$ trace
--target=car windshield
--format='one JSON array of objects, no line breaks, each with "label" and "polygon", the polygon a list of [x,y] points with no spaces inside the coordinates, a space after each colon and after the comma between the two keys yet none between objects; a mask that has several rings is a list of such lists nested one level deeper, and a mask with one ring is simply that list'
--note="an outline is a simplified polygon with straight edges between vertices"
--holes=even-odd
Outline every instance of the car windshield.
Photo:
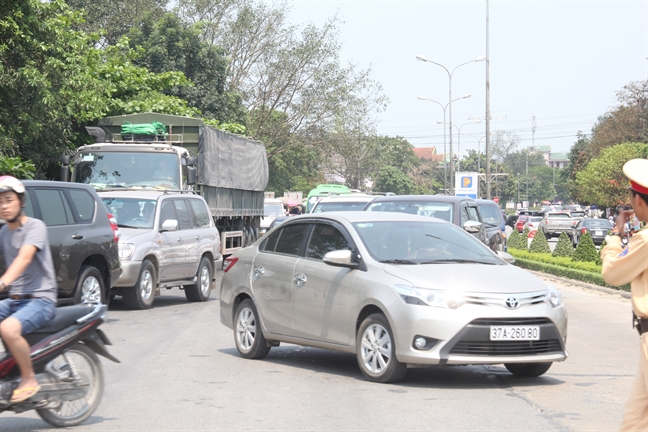
[{"label": "car windshield", "polygon": [[90,184],[97,189],[112,188],[146,188],[179,189],[179,172],[178,155],[174,153],[128,152],[104,152],[86,151],[79,154],[78,159],[74,161],[73,182]]},{"label": "car windshield", "polygon": [[416,264],[455,263],[500,264],[505,263],[492,253],[486,246],[464,231],[449,223],[409,221],[379,221],[377,222],[359,222],[353,224],[363,243],[372,257],[379,262],[386,263],[412,265]]},{"label": "car windshield", "polygon": [[371,204],[366,210],[376,212],[395,212],[412,214],[438,218],[442,219],[449,222],[453,222],[453,205],[449,203],[422,201],[379,201]]},{"label": "car windshield", "polygon": [[570,217],[568,214],[564,213],[549,213],[547,216],[548,218],[553,219],[570,219]]},{"label": "car windshield", "polygon": [[537,216],[533,216],[529,218],[528,222],[532,223],[536,223],[542,221],[542,217]]},{"label": "car windshield", "polygon": [[585,213],[586,212],[580,211],[572,211],[571,214],[572,217],[584,217]]},{"label": "car windshield", "polygon": [[104,197],[102,199],[108,210],[116,219],[119,227],[128,228],[152,229],[154,221],[156,205],[156,200],[150,199],[124,198],[118,197]]},{"label": "car windshield", "polygon": [[264,204],[264,213],[265,217],[275,217],[284,216],[285,214],[284,210],[283,209],[283,205],[278,203],[273,203],[271,204]]},{"label": "car windshield", "polygon": [[313,213],[329,212],[340,211],[362,211],[366,205],[368,201],[344,201],[342,202],[319,202],[313,211]]},{"label": "car windshield", "polygon": [[502,219],[501,212],[499,208],[491,205],[479,205],[479,211],[482,217],[483,222],[490,225],[499,225],[502,223]]},{"label": "car windshield", "polygon": [[591,227],[595,227],[612,228],[612,225],[608,220],[604,219],[585,219],[583,222],[583,226]]}]

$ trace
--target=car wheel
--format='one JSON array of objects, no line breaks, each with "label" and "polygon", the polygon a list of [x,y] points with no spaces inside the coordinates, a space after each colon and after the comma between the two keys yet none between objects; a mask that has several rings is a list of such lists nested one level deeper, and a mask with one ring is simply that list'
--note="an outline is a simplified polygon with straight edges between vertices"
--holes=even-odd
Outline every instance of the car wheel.
[{"label": "car wheel", "polygon": [[543,374],[548,371],[552,364],[552,362],[543,362],[541,363],[508,363],[504,364],[507,370],[516,376],[525,377],[537,377]]},{"label": "car wheel", "polygon": [[398,381],[404,377],[407,371],[406,364],[399,362],[395,355],[395,340],[389,324],[385,316],[379,313],[370,315],[362,323],[357,334],[356,341],[356,345],[357,359],[362,372],[370,381],[384,383],[394,382]]},{"label": "car wheel", "polygon": [[90,266],[83,266],[80,271],[75,289],[74,302],[76,304],[98,304],[100,303],[107,304],[107,297],[102,274],[96,267]]},{"label": "car wheel", "polygon": [[122,297],[127,308],[135,310],[140,310],[149,309],[152,305],[155,297],[155,293],[157,286],[157,278],[154,265],[146,259],[142,264],[138,278],[135,286],[131,288],[125,288],[122,292]]},{"label": "car wheel", "polygon": [[212,280],[212,266],[209,259],[206,257],[202,257],[196,277],[196,284],[192,285],[185,285],[184,288],[185,295],[188,301],[193,302],[205,302],[209,297],[211,292]]},{"label": "car wheel", "polygon": [[251,299],[244,299],[236,309],[234,335],[236,347],[242,357],[250,359],[260,359],[265,357],[271,349],[262,333],[261,325],[256,307]]}]

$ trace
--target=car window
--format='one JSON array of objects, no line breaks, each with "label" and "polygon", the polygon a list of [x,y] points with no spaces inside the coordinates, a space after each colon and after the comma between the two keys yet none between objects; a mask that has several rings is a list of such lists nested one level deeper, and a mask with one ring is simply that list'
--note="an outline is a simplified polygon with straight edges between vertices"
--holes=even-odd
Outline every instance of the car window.
[{"label": "car window", "polygon": [[179,228],[182,230],[187,229],[191,229],[195,228],[195,226],[192,215],[189,209],[188,209],[186,201],[178,199],[179,200],[173,200],[174,205],[175,205],[179,223]]},{"label": "car window", "polygon": [[568,214],[562,213],[550,213],[546,216],[551,219],[571,219],[571,218]]},{"label": "car window", "polygon": [[491,205],[484,205],[479,207],[479,211],[481,215],[484,222],[491,225],[500,225],[502,220],[501,212],[499,208]]},{"label": "car window", "polygon": [[274,252],[292,255],[298,255],[307,229],[309,225],[301,223],[303,224],[295,224],[284,227],[281,231],[277,244]]},{"label": "car window", "polygon": [[34,214],[33,204],[31,198],[29,189],[25,189],[25,197],[24,206],[23,210],[26,216],[31,217],[35,217]]},{"label": "car window", "polygon": [[203,201],[196,199],[190,199],[189,202],[192,209],[195,217],[196,225],[201,228],[210,226],[210,215]]},{"label": "car window", "polygon": [[600,227],[611,228],[612,226],[610,222],[608,220],[604,219],[585,219],[583,223],[584,226]]},{"label": "car window", "polygon": [[145,199],[117,197],[102,197],[102,200],[110,214],[116,218],[119,227],[130,228],[140,228],[149,229],[153,228],[155,213],[156,201],[151,199]]},{"label": "car window", "polygon": [[306,257],[311,258],[322,259],[326,253],[336,250],[353,250],[342,233],[336,228],[334,226],[322,224],[316,224],[312,232],[309,244],[306,253]]},{"label": "car window", "polygon": [[176,213],[175,206],[171,200],[165,200],[162,205],[160,212],[160,216],[159,227],[161,228],[166,220],[178,220]]},{"label": "car window", "polygon": [[95,201],[91,194],[88,191],[80,189],[70,189],[68,193],[73,205],[71,209],[75,210],[75,215],[78,222],[83,223],[88,223],[92,221],[94,217]]},{"label": "car window", "polygon": [[281,231],[280,230],[271,234],[267,239],[262,242],[259,249],[262,251],[269,252],[274,252],[277,242],[278,239],[281,233]]},{"label": "car window", "polygon": [[320,201],[317,205],[313,211],[313,213],[329,212],[338,211],[362,211],[365,207],[367,205],[367,201],[361,201],[329,202],[324,202]]},{"label": "car window", "polygon": [[453,214],[452,216],[453,205],[449,203],[424,201],[404,201],[396,200],[394,201],[380,201],[371,203],[365,211],[391,212],[398,212],[425,216],[439,218],[449,222],[453,222]]},{"label": "car window", "polygon": [[478,222],[480,221],[479,214],[477,207],[472,206],[468,206],[466,207],[468,214],[469,220]]},{"label": "car window", "polygon": [[40,205],[43,221],[46,225],[51,226],[71,224],[74,223],[71,210],[67,201],[63,195],[60,189],[35,189],[34,194]]}]

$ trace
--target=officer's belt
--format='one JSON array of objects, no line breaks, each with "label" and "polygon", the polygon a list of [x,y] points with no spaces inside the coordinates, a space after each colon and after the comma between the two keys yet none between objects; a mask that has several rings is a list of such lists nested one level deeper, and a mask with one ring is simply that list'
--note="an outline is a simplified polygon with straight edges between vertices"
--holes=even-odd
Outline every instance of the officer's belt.
[{"label": "officer's belt", "polygon": [[637,317],[633,312],[633,328],[636,328],[640,335],[641,335],[646,332],[648,332],[648,318],[641,318]]}]

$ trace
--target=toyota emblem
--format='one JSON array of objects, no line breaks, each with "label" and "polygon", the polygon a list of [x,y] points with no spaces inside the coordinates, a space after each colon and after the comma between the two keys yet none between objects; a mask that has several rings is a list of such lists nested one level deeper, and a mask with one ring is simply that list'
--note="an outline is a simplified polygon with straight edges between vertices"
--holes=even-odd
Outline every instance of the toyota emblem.
[{"label": "toyota emblem", "polygon": [[514,309],[518,308],[519,304],[518,300],[517,299],[513,297],[510,297],[506,299],[505,303],[506,307],[510,309]]}]

